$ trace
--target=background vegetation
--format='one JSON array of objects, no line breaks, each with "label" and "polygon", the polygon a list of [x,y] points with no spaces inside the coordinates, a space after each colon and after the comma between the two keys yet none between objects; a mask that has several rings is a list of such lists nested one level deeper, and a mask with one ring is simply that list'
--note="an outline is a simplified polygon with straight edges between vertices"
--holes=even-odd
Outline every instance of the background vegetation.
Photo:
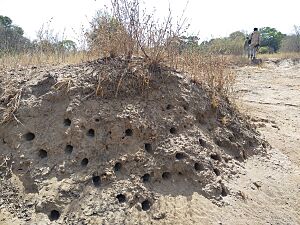
[{"label": "background vegetation", "polygon": [[[184,17],[175,21],[170,9],[167,17],[163,20],[157,19],[153,12],[149,12],[140,4],[139,0],[112,0],[112,7],[98,12],[90,23],[91,27],[83,29],[81,34],[77,41],[65,39],[63,35],[55,34],[48,24],[39,29],[36,40],[30,40],[24,36],[24,30],[13,23],[12,19],[0,14],[0,68],[16,67],[32,65],[57,64],[65,63],[70,64],[104,57],[109,58],[121,57],[128,60],[134,57],[141,57],[150,71],[155,72],[159,71],[162,66],[169,66],[181,71],[188,72],[196,82],[209,86],[212,90],[220,92],[229,90],[234,78],[229,66],[231,55],[240,60],[247,60],[244,49],[245,38],[250,34],[240,31],[233,32],[227,37],[217,38],[202,42],[197,35],[187,35],[188,26]],[[289,35],[284,34],[274,28],[268,27],[260,27],[261,39],[260,54],[286,52],[300,53],[300,27],[295,25],[293,34]]]},{"label": "background vegetation", "polygon": [[[119,1],[113,1],[113,7],[111,11],[100,11],[91,22],[91,27],[83,32],[86,33],[79,38],[84,40],[87,44],[84,48],[77,46],[76,41],[65,39],[57,34],[48,26],[44,26],[38,31],[36,40],[30,40],[24,36],[24,32],[22,28],[14,24],[12,19],[4,15],[0,15],[0,62],[3,64],[8,63],[8,59],[15,58],[28,58],[23,62],[27,64],[42,63],[46,61],[53,63],[67,62],[71,57],[76,58],[75,62],[100,57],[123,55],[130,57],[134,54],[138,55],[141,54],[148,59],[159,62],[166,58],[172,51],[172,56],[186,52],[198,52],[202,54],[229,55],[241,56],[245,53],[244,48],[245,38],[250,34],[240,31],[236,31],[232,33],[227,37],[219,38],[214,38],[208,41],[201,41],[198,36],[187,36],[186,31],[188,27],[180,20],[174,28],[171,12],[166,20],[161,22],[157,21],[152,14],[143,14],[138,1],[134,0],[130,1],[117,0]],[[275,28],[267,27],[263,27],[259,29],[261,36],[261,44],[259,52],[262,54],[268,53],[289,52],[300,53],[300,26],[295,25],[293,34],[287,35],[282,33]]]}]

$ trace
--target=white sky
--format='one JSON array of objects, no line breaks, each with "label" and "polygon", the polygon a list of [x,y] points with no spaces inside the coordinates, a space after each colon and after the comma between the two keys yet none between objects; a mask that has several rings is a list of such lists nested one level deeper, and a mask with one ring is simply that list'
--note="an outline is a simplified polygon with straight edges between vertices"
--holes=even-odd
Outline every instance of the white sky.
[{"label": "white sky", "polygon": [[[211,38],[226,36],[235,31],[240,30],[251,32],[254,27],[263,27],[268,26],[273,27],[284,33],[288,34],[293,32],[293,25],[300,25],[300,0],[284,0],[279,1],[271,0],[250,0],[246,1],[240,0],[189,0],[185,14],[191,24],[190,33],[196,34],[200,37],[200,41],[207,40]],[[66,37],[74,40],[79,36],[81,26],[88,28],[89,22],[97,10],[102,9],[105,4],[109,4],[110,0],[0,0],[0,15],[7,16],[11,18],[14,24],[23,28],[27,37],[34,39],[38,30],[52,18],[50,28],[54,29],[55,33],[64,33]],[[166,15],[168,11],[169,1],[174,15],[180,16],[186,4],[187,0],[143,0],[150,12],[155,7],[159,15]]]}]

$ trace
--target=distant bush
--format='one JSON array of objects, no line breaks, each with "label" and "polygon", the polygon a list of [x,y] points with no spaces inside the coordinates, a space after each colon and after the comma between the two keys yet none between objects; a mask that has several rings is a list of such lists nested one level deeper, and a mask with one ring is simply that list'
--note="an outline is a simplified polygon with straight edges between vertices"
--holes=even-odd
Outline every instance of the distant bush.
[{"label": "distant bush", "polygon": [[26,38],[23,36],[24,32],[22,28],[13,24],[12,20],[9,17],[0,15],[0,58],[2,54],[12,53],[16,53],[24,50],[30,47],[30,40]]},{"label": "distant bush", "polygon": [[283,40],[282,43],[280,50],[280,51],[285,52],[300,52],[300,26],[294,26],[294,34],[286,36]]},{"label": "distant bush", "polygon": [[200,48],[202,52],[209,53],[227,55],[242,55],[244,52],[244,50],[245,34],[239,31],[236,31],[229,35],[229,37],[222,38],[212,39],[209,41],[203,42],[200,44]]},{"label": "distant bush", "polygon": [[268,48],[273,50],[273,52],[278,52],[279,48],[280,49],[282,41],[286,35],[282,33],[274,28],[268,27],[262,27],[264,28],[260,28],[259,30],[261,37],[261,47],[268,47]]},{"label": "distant bush", "polygon": [[274,53],[274,50],[267,46],[262,46],[264,47],[260,47],[258,51],[260,54],[267,54]]},{"label": "distant bush", "polygon": [[186,30],[189,25],[185,25],[184,20],[174,21],[170,9],[167,17],[165,20],[161,21],[155,18],[154,13],[148,13],[146,9],[142,9],[139,0],[114,0],[112,3],[112,9],[97,14],[91,25],[91,30],[87,35],[90,50],[98,53],[99,56],[108,57],[124,56],[130,58],[134,55],[138,55],[143,56],[148,63],[152,66],[157,65],[162,62],[172,61],[179,52],[178,44],[179,44],[178,40]]}]

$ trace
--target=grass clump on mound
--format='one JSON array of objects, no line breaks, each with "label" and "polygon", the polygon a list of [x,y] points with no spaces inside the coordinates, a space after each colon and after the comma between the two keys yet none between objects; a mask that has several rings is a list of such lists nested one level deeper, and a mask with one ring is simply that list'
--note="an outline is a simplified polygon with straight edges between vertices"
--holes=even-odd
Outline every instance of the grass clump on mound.
[{"label": "grass clump on mound", "polygon": [[[218,106],[218,96],[221,94],[228,94],[234,81],[235,76],[230,68],[230,61],[224,56],[209,54],[204,54],[195,44],[197,39],[183,36],[190,26],[186,24],[186,19],[182,17],[176,22],[169,7],[168,16],[163,20],[156,19],[154,13],[147,13],[146,9],[143,9],[139,0],[115,0],[111,2],[111,8],[98,14],[91,23],[91,29],[84,35],[85,41],[88,47],[82,51],[73,52],[64,57],[64,63],[72,63],[90,59],[97,59],[99,58],[110,63],[106,71],[104,66],[95,83],[95,94],[103,97],[103,87],[110,82],[116,82],[114,90],[116,97],[124,83],[124,79],[135,79],[134,76],[138,76],[140,80],[138,84],[144,88],[149,84],[151,74],[162,74],[163,71],[175,71],[186,74],[190,77],[193,82],[207,87],[210,92],[213,106]],[[8,99],[8,103],[4,107],[1,123],[5,123],[13,119],[17,120],[15,113],[18,107],[21,94],[21,90],[9,81],[4,84],[6,91],[0,94],[3,99],[8,98],[7,92],[10,90],[15,93],[15,97]],[[27,65],[34,63],[38,65],[50,64],[54,62],[51,51],[43,51],[42,54],[37,53],[38,60],[34,61],[35,55],[30,55],[31,61],[25,60],[28,55],[22,58],[20,54],[15,56],[18,62],[18,66]],[[73,78],[67,77],[59,80],[53,87],[58,90],[62,89],[68,92],[73,85]],[[121,75],[111,81],[107,74],[111,69],[112,64],[116,65],[116,71],[121,71]],[[6,57],[5,66],[1,70],[15,64],[8,60],[10,57]],[[49,55],[42,61],[42,58],[45,54]],[[89,57],[79,57],[86,53]],[[113,63],[117,61],[122,63]],[[123,68],[120,70],[119,65]],[[35,65],[32,69],[36,69]]]},{"label": "grass clump on mound", "polygon": [[229,69],[229,62],[224,56],[220,56],[209,54],[204,54],[184,36],[189,26],[185,23],[186,19],[182,17],[178,21],[174,21],[172,13],[170,9],[167,17],[162,21],[156,19],[154,13],[147,13],[138,0],[124,1],[126,0],[114,0],[110,11],[105,11],[97,14],[92,23],[92,29],[87,35],[87,40],[93,55],[99,55],[106,58],[111,58],[122,57],[129,60],[137,57],[141,57],[145,63],[145,67],[152,73],[161,72],[162,68],[167,67],[175,69],[182,72],[187,72],[195,82],[203,84],[218,92],[223,91],[228,91],[234,80],[234,74]]}]

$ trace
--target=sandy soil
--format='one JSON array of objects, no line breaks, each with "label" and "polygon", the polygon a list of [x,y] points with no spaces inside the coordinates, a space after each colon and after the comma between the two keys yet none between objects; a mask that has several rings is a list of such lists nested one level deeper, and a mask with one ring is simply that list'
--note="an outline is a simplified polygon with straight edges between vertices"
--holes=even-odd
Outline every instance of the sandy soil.
[{"label": "sandy soil", "polygon": [[244,165],[244,169],[226,183],[230,194],[224,198],[225,204],[219,207],[196,193],[190,196],[167,196],[161,199],[155,210],[163,214],[164,219],[158,220],[145,215],[137,215],[132,218],[142,218],[150,224],[190,224],[255,225],[267,224],[290,225],[300,224],[300,156],[299,152],[300,124],[300,64],[290,60],[280,61],[266,61],[262,66],[248,66],[237,69],[237,80],[235,88],[237,97],[235,101],[239,109],[250,118],[260,132],[273,147],[266,156],[255,156],[248,159]]},{"label": "sandy soil", "polygon": [[237,69],[237,80],[235,88],[237,98],[235,101],[240,111],[247,115],[256,126],[258,130],[273,147],[268,153],[266,157],[258,156],[252,157],[246,161],[244,169],[232,179],[228,181],[228,190],[239,194],[235,196],[230,195],[225,198],[226,205],[217,207],[205,198],[195,194],[189,197],[182,197],[162,199],[161,207],[167,212],[168,217],[164,220],[165,224],[225,224],[231,225],[256,224],[291,224],[295,225],[300,224],[300,147],[300,64],[291,60],[271,60],[265,62],[260,66],[248,66]]},{"label": "sandy soil", "polygon": [[[265,62],[262,66],[248,66],[237,69],[238,76],[235,89],[238,97],[235,101],[240,111],[247,115],[256,126],[258,130],[273,147],[265,156],[260,154],[249,157],[245,162],[236,164],[236,170],[222,181],[226,188],[226,192],[222,197],[222,201],[216,202],[204,197],[202,193],[196,190],[192,183],[183,181],[178,182],[168,181],[167,185],[157,183],[153,190],[160,193],[159,198],[154,202],[149,211],[144,211],[133,207],[124,212],[121,206],[112,212],[105,212],[105,218],[97,215],[97,209],[93,210],[93,205],[89,205],[87,197],[86,207],[82,212],[86,217],[77,224],[204,224],[233,225],[256,224],[262,224],[295,225],[300,224],[300,156],[299,152],[300,140],[300,113],[300,64],[289,60],[279,61],[274,60]],[[0,206],[0,224],[65,224],[61,221],[49,221],[46,215],[41,213],[31,216],[30,221],[26,221],[27,217],[20,213],[20,218],[16,218],[7,209]],[[88,187],[84,191],[93,198],[101,197],[95,189]],[[23,182],[13,175],[12,179],[17,186]],[[53,179],[48,181],[50,187],[60,184]],[[5,194],[13,195],[15,189],[5,189]],[[31,203],[27,201],[28,207],[32,207]],[[78,203],[80,207],[80,198]]]},{"label": "sandy soil", "polygon": [[290,60],[279,61],[275,60],[271,60],[266,62],[260,67],[245,67],[238,70],[239,75],[237,81],[236,87],[239,98],[238,104],[241,110],[252,117],[252,121],[256,123],[258,129],[274,147],[279,149],[287,155],[291,161],[300,166],[300,108],[300,63]]},{"label": "sandy soil", "polygon": [[265,62],[260,66],[248,66],[237,69],[237,80],[235,88],[237,97],[235,101],[239,109],[250,118],[252,122],[256,124],[258,130],[273,147],[268,153],[266,157],[254,156],[247,160],[242,171],[227,183],[229,191],[239,194],[225,197],[225,206],[217,207],[205,198],[196,194],[188,197],[166,197],[161,199],[160,208],[167,216],[163,221],[154,222],[154,224],[226,224],[230,225],[261,224],[295,225],[300,224],[300,148],[300,64],[291,60],[278,61],[274,60]]}]

